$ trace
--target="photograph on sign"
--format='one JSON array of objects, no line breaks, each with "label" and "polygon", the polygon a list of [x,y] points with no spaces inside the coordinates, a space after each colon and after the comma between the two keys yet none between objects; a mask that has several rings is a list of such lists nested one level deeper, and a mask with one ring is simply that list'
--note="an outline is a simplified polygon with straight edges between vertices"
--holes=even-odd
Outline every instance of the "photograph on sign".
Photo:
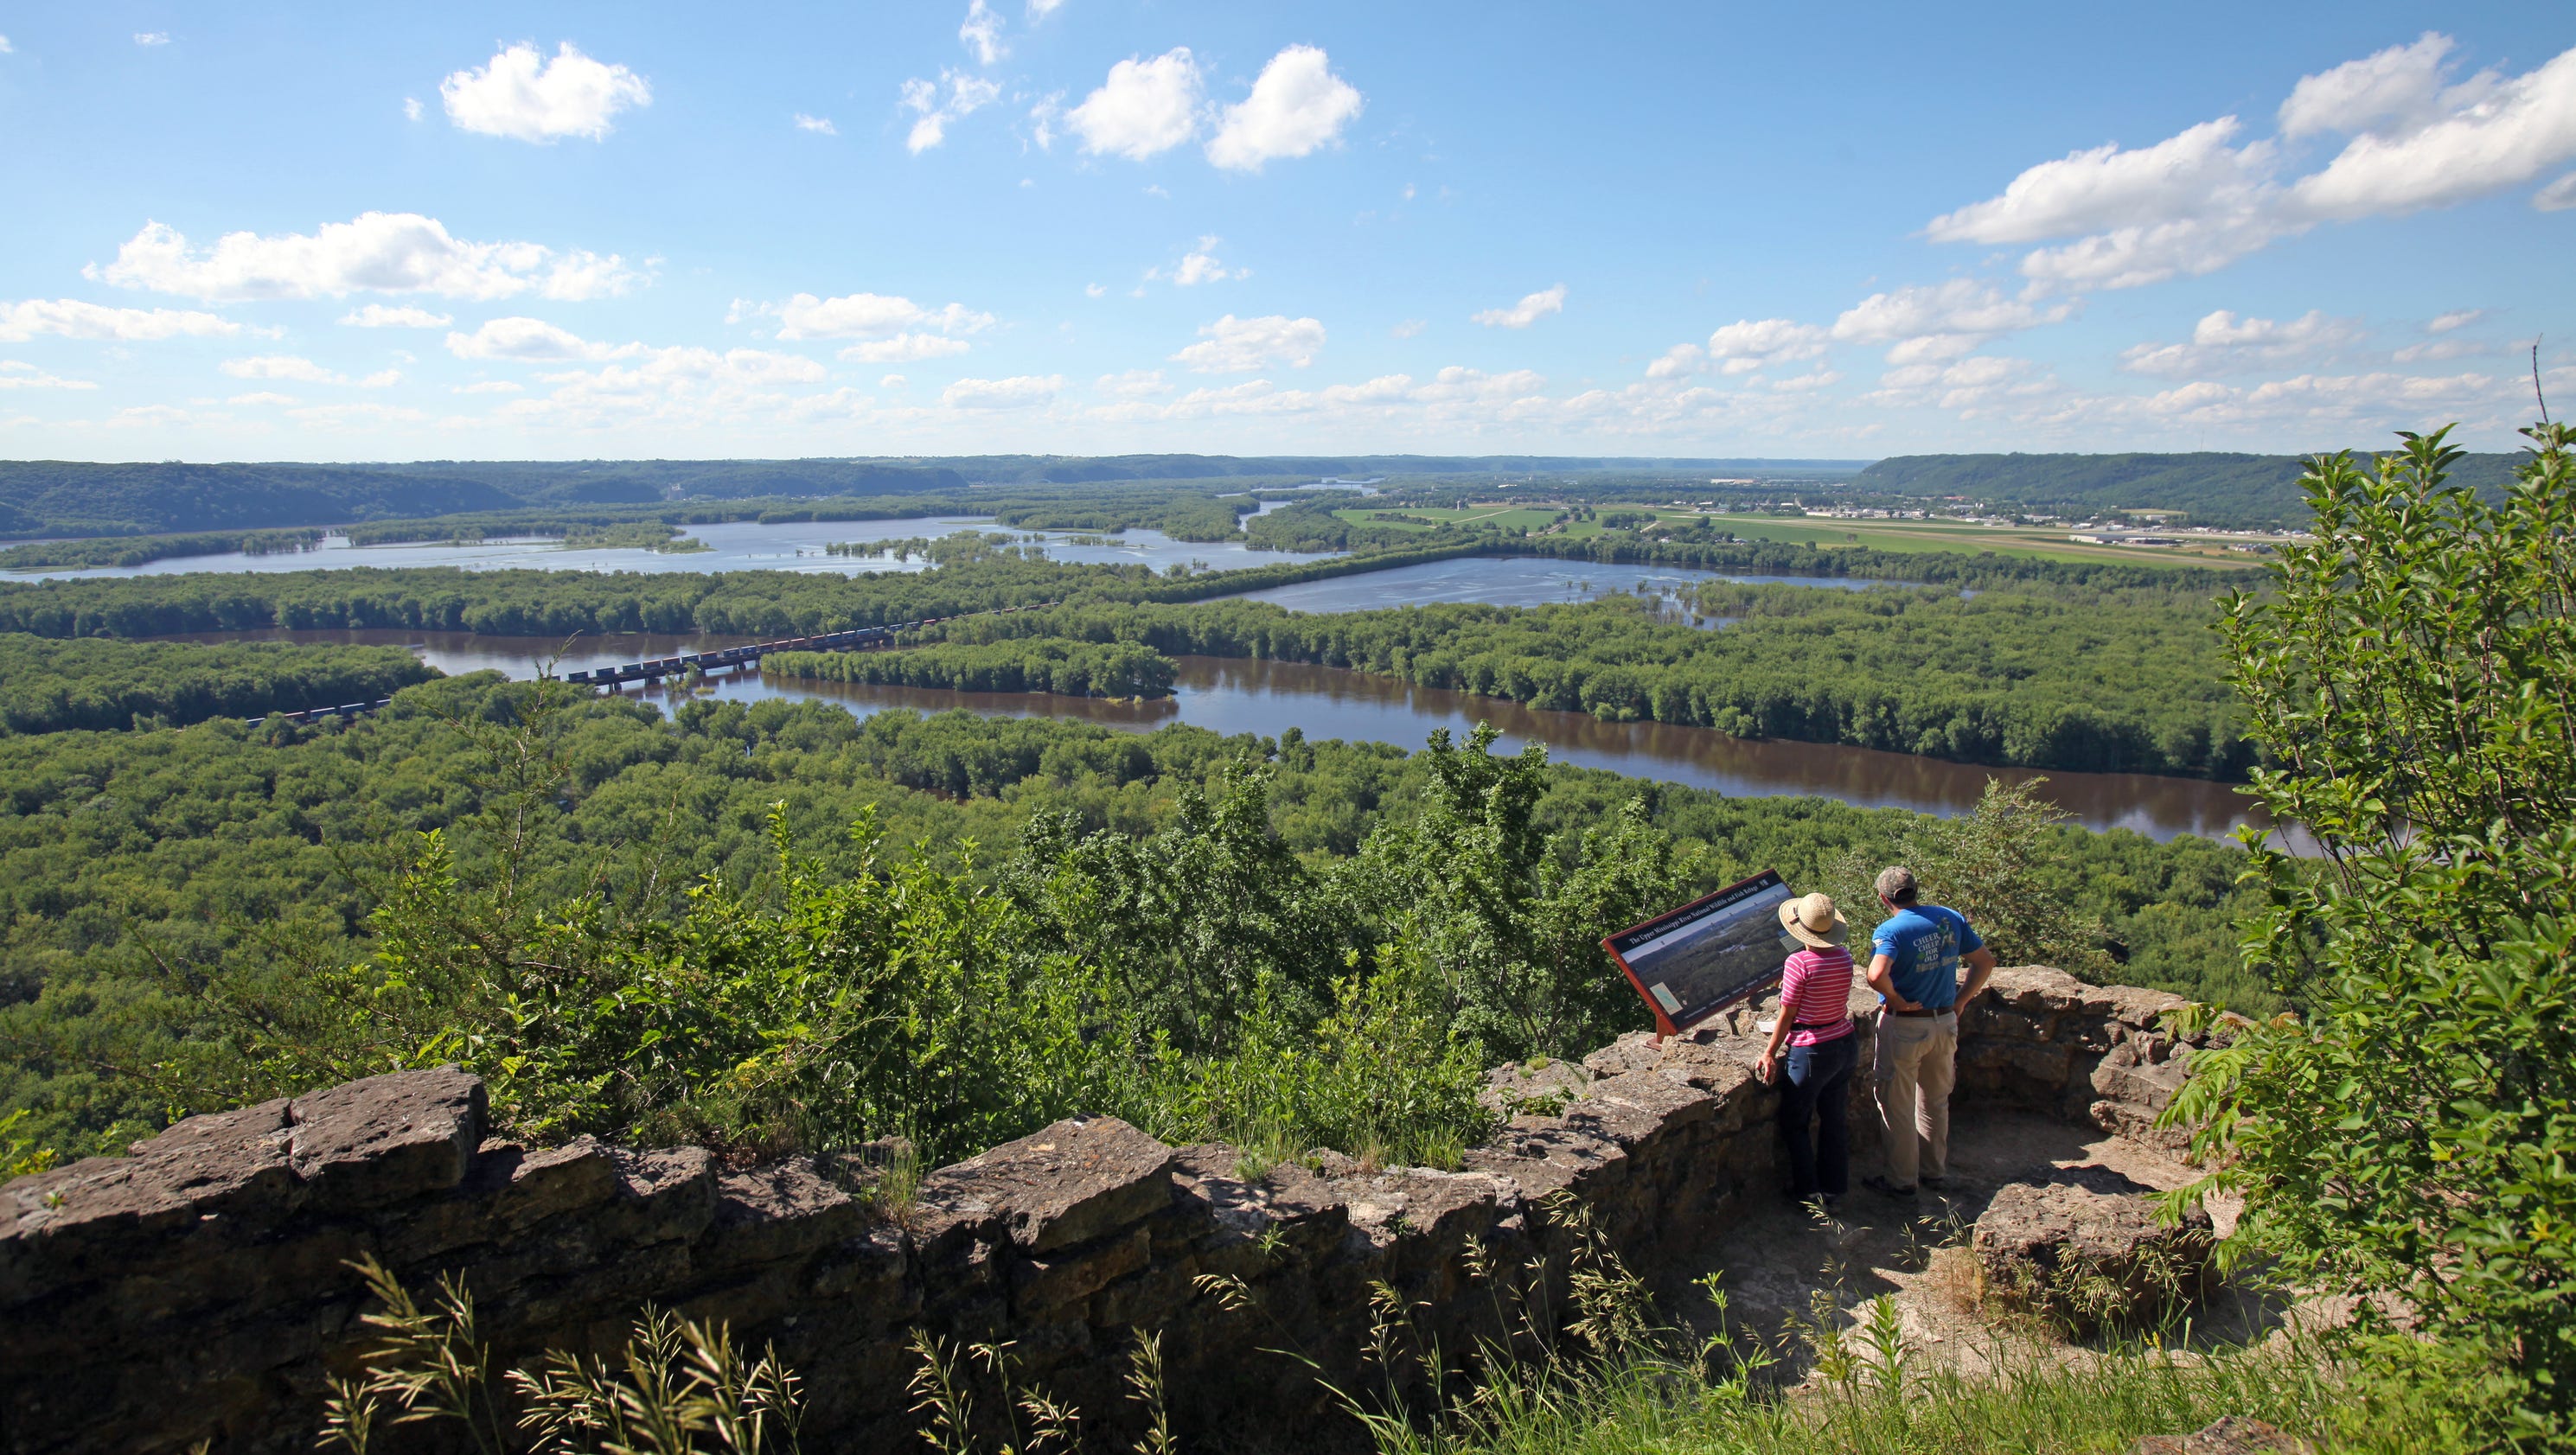
[{"label": "photograph on sign", "polygon": [[1608,937],[1601,942],[1647,1002],[1663,1034],[1676,1034],[1728,1005],[1757,992],[1780,977],[1784,956],[1800,947],[1781,926],[1778,907],[1793,896],[1775,871],[1766,872]]}]

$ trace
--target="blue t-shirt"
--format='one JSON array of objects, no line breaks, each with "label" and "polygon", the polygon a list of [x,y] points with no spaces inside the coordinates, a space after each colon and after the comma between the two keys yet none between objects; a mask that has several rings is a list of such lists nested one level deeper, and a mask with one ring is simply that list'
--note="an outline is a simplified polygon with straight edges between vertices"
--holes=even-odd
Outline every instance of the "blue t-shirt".
[{"label": "blue t-shirt", "polygon": [[1873,951],[1892,957],[1891,981],[1899,994],[1909,1001],[1937,1010],[1953,1008],[1958,992],[1958,969],[1963,956],[1983,947],[1983,942],[1963,915],[1940,905],[1921,905],[1902,909],[1878,926],[1873,935]]}]

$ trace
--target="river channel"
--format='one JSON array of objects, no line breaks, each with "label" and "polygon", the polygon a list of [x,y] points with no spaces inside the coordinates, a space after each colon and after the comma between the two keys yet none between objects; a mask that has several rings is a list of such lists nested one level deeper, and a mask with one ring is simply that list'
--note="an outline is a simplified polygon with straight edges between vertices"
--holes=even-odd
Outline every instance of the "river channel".
[{"label": "river channel", "polygon": [[[888,708],[1070,718],[1135,732],[1181,722],[1224,734],[1276,735],[1293,724],[1313,739],[1374,740],[1417,749],[1436,727],[1462,735],[1483,719],[1503,731],[1506,750],[1541,741],[1556,760],[1742,796],[1815,795],[1867,807],[1897,807],[1947,816],[1971,810],[1990,777],[2011,783],[2045,776],[2042,793],[2090,829],[2126,828],[2163,842],[2187,833],[2217,838],[2250,818],[2248,802],[2228,785],[2175,777],[1991,768],[1881,751],[1823,744],[1739,739],[1708,729],[1649,722],[1622,724],[1338,668],[1272,661],[1181,656],[1173,699],[1138,703],[1037,694],[997,694],[786,680],[749,673],[718,674],[702,692],[713,700],[809,699],[838,703],[861,715]],[[624,634],[575,641],[452,633],[276,631],[205,634],[190,640],[265,638],[407,646],[448,674],[495,669],[523,678],[561,651],[555,670],[566,672],[740,644],[748,638]],[[628,691],[667,709],[677,691],[656,686]]]}]

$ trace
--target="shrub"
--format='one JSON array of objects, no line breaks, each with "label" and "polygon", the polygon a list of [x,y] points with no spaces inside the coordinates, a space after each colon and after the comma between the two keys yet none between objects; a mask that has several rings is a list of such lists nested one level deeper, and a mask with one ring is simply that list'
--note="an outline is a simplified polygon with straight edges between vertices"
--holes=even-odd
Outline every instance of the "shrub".
[{"label": "shrub", "polygon": [[[2313,873],[2246,837],[2269,901],[2248,928],[2247,961],[2313,1014],[2272,1019],[2193,1059],[2194,1076],[2167,1116],[2194,1126],[2195,1149],[2218,1169],[2189,1192],[2241,1191],[2247,1203],[2231,1245],[2280,1259],[2284,1276],[2319,1290],[2403,1296],[2445,1359],[2493,1365],[2495,1435],[2565,1448],[2576,1412],[2576,826],[2576,722],[2566,696],[2576,676],[2576,498],[2566,426],[2527,430],[2537,447],[2498,505],[2444,483],[2457,452],[2436,432],[2363,470],[2345,456],[2320,459],[2305,484],[2316,519],[2312,543],[2282,547],[2269,597],[2235,596],[2223,620],[2253,732],[2277,767],[2256,770],[2253,790],[2277,820],[2305,827],[2324,855]],[[2384,1326],[2364,1302],[2364,1336]]]}]

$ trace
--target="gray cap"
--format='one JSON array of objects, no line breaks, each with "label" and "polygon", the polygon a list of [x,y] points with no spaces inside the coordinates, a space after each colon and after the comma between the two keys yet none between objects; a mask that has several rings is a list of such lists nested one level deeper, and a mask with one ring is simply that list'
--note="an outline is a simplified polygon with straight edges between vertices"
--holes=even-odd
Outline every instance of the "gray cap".
[{"label": "gray cap", "polygon": [[1918,888],[1915,875],[1910,869],[1900,866],[1892,866],[1882,870],[1876,877],[1874,888],[1878,896],[1885,900],[1899,904],[1911,902],[1916,896]]}]

